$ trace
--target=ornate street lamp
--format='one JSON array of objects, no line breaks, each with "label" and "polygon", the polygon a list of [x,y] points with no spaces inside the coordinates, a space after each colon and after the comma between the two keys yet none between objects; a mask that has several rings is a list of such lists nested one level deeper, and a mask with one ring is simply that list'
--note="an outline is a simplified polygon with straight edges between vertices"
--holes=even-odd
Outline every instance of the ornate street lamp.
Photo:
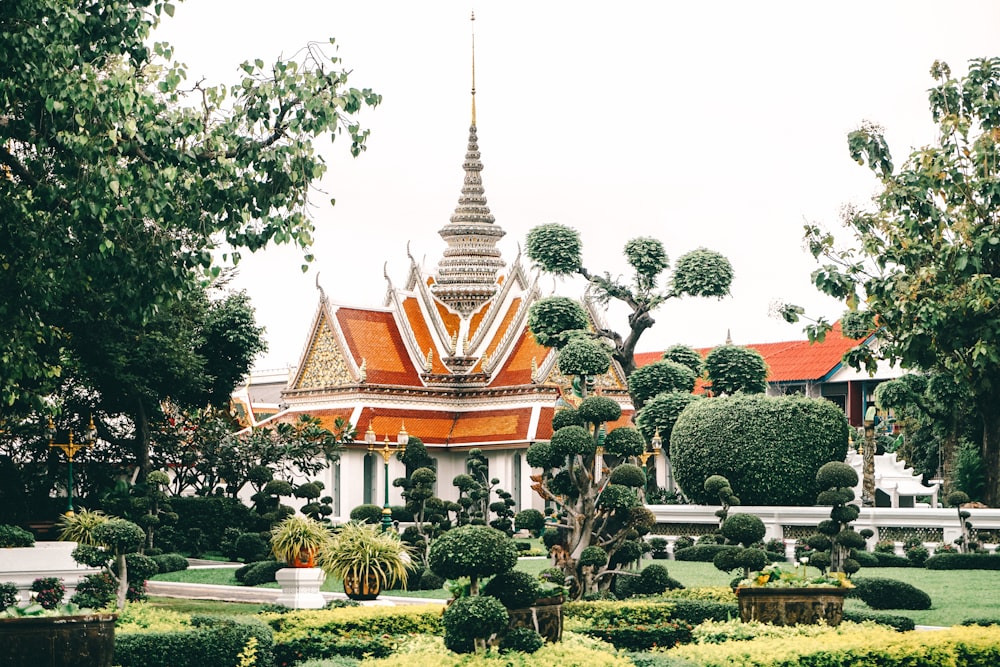
[{"label": "ornate street lamp", "polygon": [[649,483],[648,476],[649,472],[647,463],[649,458],[660,453],[662,449],[662,439],[657,428],[651,441],[651,450],[642,453],[638,455],[647,477],[646,484],[648,488],[648,481]]},{"label": "ornate street lamp", "polygon": [[383,532],[387,531],[392,524],[391,511],[389,503],[389,460],[393,453],[398,452],[404,455],[409,436],[405,429],[405,425],[401,425],[401,429],[397,436],[397,446],[393,448],[386,434],[383,447],[375,449],[377,437],[370,424],[365,434],[365,441],[368,446],[368,451],[373,454],[377,452],[382,455],[384,462],[384,503],[382,515],[382,528]]},{"label": "ornate street lamp", "polygon": [[81,449],[91,446],[96,439],[96,428],[91,415],[87,429],[81,438],[82,442],[74,442],[74,433],[70,430],[67,443],[57,443],[53,441],[58,432],[50,415],[46,429],[49,436],[49,448],[59,448],[66,454],[68,461],[68,507],[66,515],[70,516],[74,515],[73,496],[73,463],[76,453]]}]

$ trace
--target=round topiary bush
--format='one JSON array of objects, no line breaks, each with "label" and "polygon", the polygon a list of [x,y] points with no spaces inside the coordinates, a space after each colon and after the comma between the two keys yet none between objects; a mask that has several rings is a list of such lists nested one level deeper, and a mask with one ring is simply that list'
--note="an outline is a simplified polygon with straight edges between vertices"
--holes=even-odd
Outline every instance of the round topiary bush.
[{"label": "round topiary bush", "polygon": [[526,627],[519,627],[510,630],[500,639],[500,649],[501,653],[505,653],[515,651],[530,654],[535,652],[541,648],[544,644],[544,640],[538,632],[532,628]]},{"label": "round topiary bush", "polygon": [[434,541],[429,552],[428,565],[435,573],[447,579],[455,579],[466,576],[476,579],[480,577],[494,575],[511,570],[517,563],[518,552],[513,542],[504,532],[486,526],[466,525],[448,531]]},{"label": "round topiary bush", "polygon": [[616,421],[620,418],[622,410],[619,403],[606,397],[597,395],[599,396],[591,396],[583,400],[577,409],[577,414],[584,423],[597,424],[612,422]]},{"label": "round topiary bush", "polygon": [[697,503],[710,504],[718,501],[704,490],[704,482],[711,475],[724,475],[745,505],[813,505],[820,489],[815,476],[819,468],[828,461],[845,459],[847,453],[848,425],[844,413],[830,401],[797,396],[736,395],[691,403],[679,417],[671,434],[670,457],[676,480],[688,498]]},{"label": "round topiary bush", "polygon": [[646,475],[642,468],[636,465],[624,463],[617,466],[613,469],[608,483],[633,488],[640,488],[645,486],[646,482]]},{"label": "round topiary bush", "polygon": [[526,509],[517,513],[514,518],[514,526],[517,531],[526,530],[531,534],[536,536],[545,528],[545,520],[544,516],[539,510],[531,509]]},{"label": "round topiary bush", "polygon": [[437,590],[443,588],[445,581],[444,577],[441,577],[429,569],[425,569],[421,574],[419,581],[419,590]]},{"label": "round topiary bush", "polygon": [[157,563],[160,573],[164,573],[184,570],[189,567],[189,562],[182,554],[176,553],[166,553],[151,557]]},{"label": "round topiary bush", "polygon": [[851,580],[855,588],[850,591],[850,595],[861,598],[869,607],[880,610],[891,609],[922,610],[930,608],[932,603],[930,596],[925,592],[908,583],[892,579],[880,578],[855,577]]},{"label": "round topiary bush", "polygon": [[651,564],[642,570],[634,587],[636,594],[641,595],[658,595],[670,589],[674,580],[669,575],[667,568],[658,564]]},{"label": "round topiary bush", "polygon": [[475,639],[487,640],[494,634],[502,633],[509,625],[509,616],[507,610],[499,600],[491,596],[477,596],[460,597],[446,608],[442,616],[442,625],[444,629],[444,644],[450,650],[457,653],[469,653],[475,651]]},{"label": "round topiary bush", "polygon": [[757,516],[745,513],[737,513],[729,516],[722,525],[721,532],[730,542],[740,544],[746,547],[762,540],[766,532],[766,528],[762,520]]},{"label": "round topiary bush", "polygon": [[571,425],[564,427],[553,433],[550,444],[554,456],[558,457],[564,461],[568,457],[580,454],[592,454],[596,446],[593,436],[582,426]]},{"label": "round topiary bush", "polygon": [[381,524],[382,518],[383,508],[373,504],[362,504],[352,509],[350,513],[350,520],[357,521],[373,524]]},{"label": "round topiary bush", "polygon": [[582,567],[585,566],[602,567],[608,563],[608,554],[606,550],[598,546],[589,546],[582,551],[577,564]]},{"label": "round topiary bush", "polygon": [[645,451],[646,445],[642,435],[637,429],[630,427],[619,427],[612,430],[607,434],[604,444],[606,451],[610,454],[623,457],[637,456]]},{"label": "round topiary bush", "polygon": [[482,589],[481,594],[496,597],[507,609],[518,609],[528,607],[539,597],[541,588],[538,580],[526,572],[514,570],[495,575]]},{"label": "round topiary bush", "polygon": [[643,402],[661,393],[682,393],[689,394],[694,388],[696,380],[696,373],[688,367],[678,362],[667,360],[662,360],[636,369],[629,377],[628,384],[631,395],[637,400]]},{"label": "round topiary bush", "polygon": [[[267,583],[273,583],[275,580],[275,575],[278,570],[287,567],[286,563],[271,560],[252,563],[244,567],[246,568],[242,575],[242,585],[247,586],[256,586]],[[239,582],[239,575],[237,579]]]}]

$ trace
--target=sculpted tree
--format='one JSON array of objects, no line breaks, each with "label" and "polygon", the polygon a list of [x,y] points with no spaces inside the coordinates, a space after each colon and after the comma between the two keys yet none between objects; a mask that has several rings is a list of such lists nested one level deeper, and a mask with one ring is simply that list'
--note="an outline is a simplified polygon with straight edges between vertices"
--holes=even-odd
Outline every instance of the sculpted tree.
[{"label": "sculpted tree", "polygon": [[[307,194],[326,168],[312,140],[346,131],[354,154],[361,152],[367,134],[354,119],[361,108],[380,101],[371,91],[351,89],[337,58],[326,57],[315,44],[303,49],[294,60],[244,62],[242,78],[229,87],[187,82],[185,66],[173,63],[170,45],[150,42],[150,31],[173,6],[155,0],[109,0],[105,1],[22,0],[0,3],[0,180],[0,308],[0,406],[24,413],[54,391],[94,328],[140,329],[174,302],[188,298],[203,279],[219,275],[218,257],[238,261],[241,251],[256,251],[272,243],[294,243],[306,250],[314,227],[306,212]],[[224,242],[229,253],[213,253]]]},{"label": "sculpted tree", "polygon": [[[628,317],[628,332],[625,336],[611,329],[597,329],[596,336],[611,342],[612,355],[628,377],[636,367],[634,357],[635,348],[643,332],[655,323],[651,313],[667,300],[684,296],[722,297],[728,295],[733,273],[731,265],[727,259],[718,253],[702,248],[683,255],[677,260],[669,277],[663,278],[670,265],[662,241],[646,237],[635,238],[625,244],[624,253],[633,271],[630,283],[609,274],[596,275],[582,265],[582,243],[577,230],[552,222],[529,230],[526,243],[527,256],[544,270],[557,276],[582,275],[588,282],[588,296],[603,306],[614,300],[625,304],[631,311]],[[528,324],[536,337],[544,325],[547,333],[556,334],[569,328],[587,329],[586,317],[581,323],[579,315],[567,315],[560,318],[536,316],[534,325]],[[550,299],[542,299],[533,309],[543,309]],[[565,306],[565,298],[552,296]]]},{"label": "sculpted tree", "polygon": [[[846,209],[844,221],[857,240],[857,248],[836,248],[833,236],[812,225],[806,225],[806,238],[813,255],[825,263],[813,273],[813,282],[823,292],[844,300],[850,310],[859,310],[866,316],[870,333],[878,329],[879,347],[862,346],[848,353],[846,360],[856,367],[874,368],[876,354],[913,369],[938,370],[948,375],[975,409],[980,423],[980,444],[986,475],[985,501],[992,506],[1000,505],[1000,387],[1000,329],[997,325],[996,305],[1000,299],[1000,145],[1000,58],[972,59],[966,77],[955,79],[946,63],[935,62],[930,71],[937,84],[929,91],[931,115],[939,130],[935,143],[915,150],[897,170],[880,127],[866,123],[847,137],[851,158],[870,167],[881,185],[872,210]],[[830,324],[821,320],[809,328],[811,337],[821,337]],[[794,322],[803,309],[787,305],[783,314]]]}]

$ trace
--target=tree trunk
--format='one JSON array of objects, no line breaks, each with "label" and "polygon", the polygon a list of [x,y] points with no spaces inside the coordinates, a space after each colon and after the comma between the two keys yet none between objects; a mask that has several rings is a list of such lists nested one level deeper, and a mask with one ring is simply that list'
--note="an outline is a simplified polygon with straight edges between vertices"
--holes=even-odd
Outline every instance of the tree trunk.
[{"label": "tree trunk", "polygon": [[135,442],[137,463],[139,471],[136,481],[138,484],[144,482],[151,467],[149,446],[150,440],[150,430],[148,417],[146,407],[141,398],[136,401],[135,428]]},{"label": "tree trunk", "polygon": [[128,586],[127,566],[125,554],[123,553],[118,555],[117,560],[118,583],[117,598],[117,609],[124,609],[126,602]]},{"label": "tree trunk", "polygon": [[997,408],[995,401],[990,400],[988,405],[981,406],[980,411],[984,424],[981,452],[981,457],[985,475],[985,483],[984,502],[991,507],[1000,507],[1000,412]]}]

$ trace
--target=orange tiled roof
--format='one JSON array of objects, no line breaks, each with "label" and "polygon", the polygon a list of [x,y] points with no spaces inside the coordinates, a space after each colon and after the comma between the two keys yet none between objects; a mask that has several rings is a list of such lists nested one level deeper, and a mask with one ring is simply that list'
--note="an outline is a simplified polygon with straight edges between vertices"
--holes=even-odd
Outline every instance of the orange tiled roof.
[{"label": "orange tiled roof", "polygon": [[261,423],[259,426],[270,427],[278,423],[286,423],[293,424],[303,415],[319,418],[322,427],[332,431],[336,418],[350,419],[353,409],[349,407],[342,407],[340,408],[326,408],[298,409],[286,411],[279,414],[276,419],[272,419],[275,415],[268,416],[268,424]]},{"label": "orange tiled roof", "polygon": [[[745,346],[758,352],[762,355],[769,368],[767,382],[796,382],[821,380],[839,367],[845,353],[865,339],[851,339],[844,336],[838,321],[827,334],[823,342],[811,343],[807,340],[789,341],[774,343],[749,344]],[[637,368],[661,360],[663,352],[641,352],[635,355]],[[714,348],[702,348],[697,350],[703,357]]]},{"label": "orange tiled roof", "polygon": [[441,303],[435,300],[434,302],[437,308],[439,315],[449,334],[453,336],[456,335],[460,327],[460,317],[456,314],[451,312]]},{"label": "orange tiled roof", "polygon": [[426,444],[439,445],[453,445],[474,444],[482,442],[514,442],[527,440],[531,414],[531,407],[460,412],[440,410],[389,409],[381,408],[376,411],[367,407],[362,410],[356,428],[358,433],[366,433],[370,422],[380,441],[387,435],[392,442],[402,425],[411,434],[418,437]]},{"label": "orange tiled roof", "polygon": [[441,355],[437,350],[431,332],[415,297],[408,297],[403,302],[403,307],[406,319],[418,346],[420,355],[424,358],[429,350],[435,350],[432,358],[431,373],[449,373],[441,360]]},{"label": "orange tiled roof", "polygon": [[371,384],[382,384],[406,386],[422,386],[419,375],[408,354],[393,316],[390,312],[347,308],[339,308],[336,314],[337,320],[342,330],[345,340],[356,363],[360,365],[363,359],[367,361],[367,382]]},{"label": "orange tiled roof", "polygon": [[492,386],[513,386],[530,384],[532,371],[531,363],[533,358],[537,364],[541,364],[549,353],[549,349],[538,344],[527,328],[525,328],[503,367],[496,372]]},{"label": "orange tiled roof", "polygon": [[[482,356],[492,356],[495,352],[514,317],[516,314],[521,302],[521,297],[512,299],[507,309],[493,338],[489,343]],[[473,371],[481,371],[482,367],[482,357],[475,367]]]}]

